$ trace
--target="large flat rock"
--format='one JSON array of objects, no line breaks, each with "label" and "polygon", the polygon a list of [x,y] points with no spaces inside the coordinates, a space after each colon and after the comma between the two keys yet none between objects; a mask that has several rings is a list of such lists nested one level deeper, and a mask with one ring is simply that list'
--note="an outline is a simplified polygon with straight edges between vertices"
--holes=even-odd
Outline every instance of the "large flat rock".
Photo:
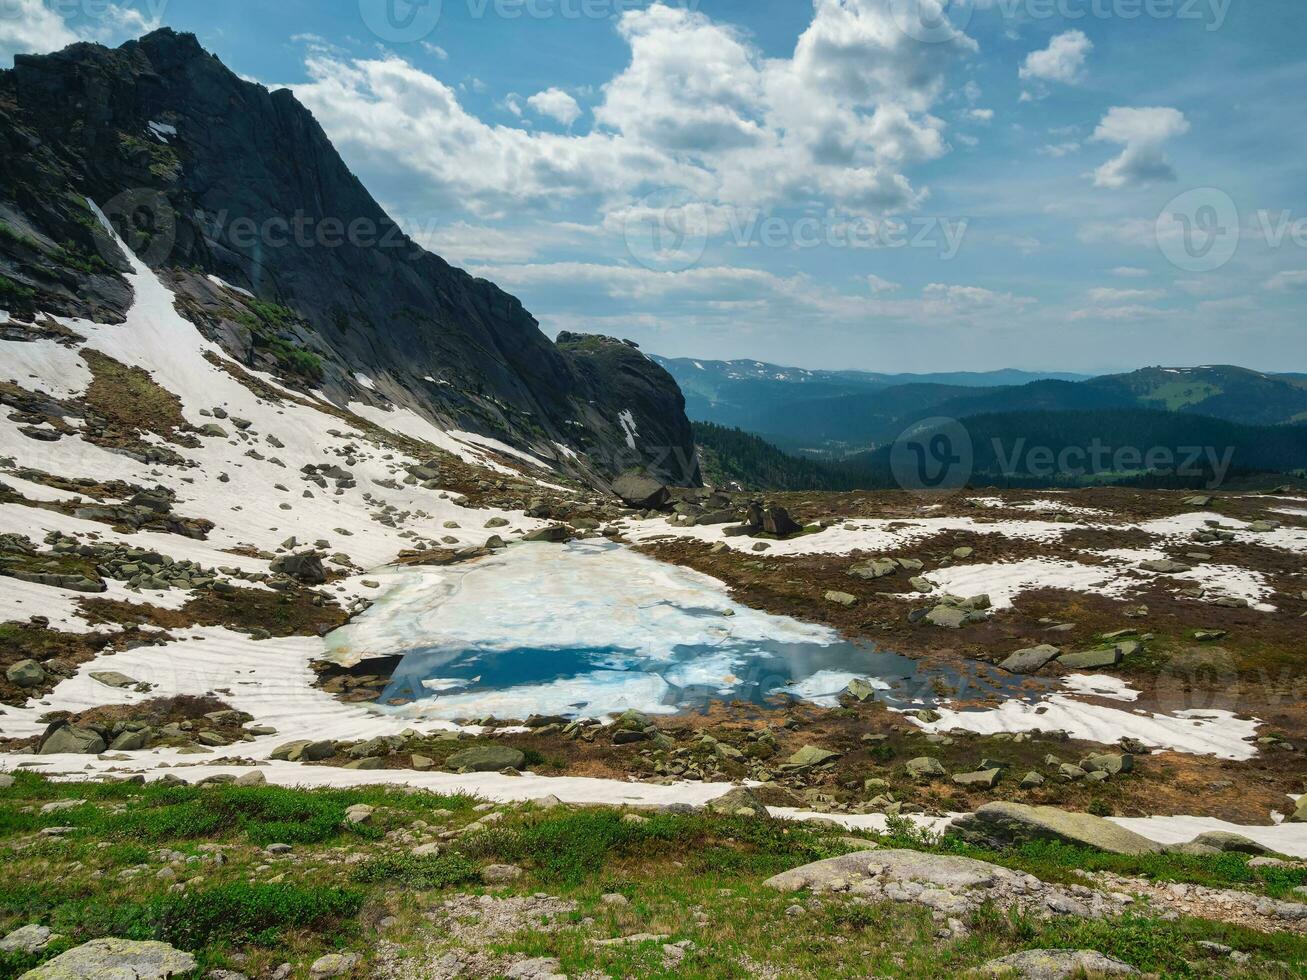
[{"label": "large flat rock", "polygon": [[1139,972],[1128,964],[1093,950],[1035,949],[1021,952],[990,961],[974,971],[973,975],[984,977],[1010,978],[1022,980],[1067,980],[1071,978],[1128,975]]},{"label": "large flat rock", "polygon": [[980,846],[1003,847],[1038,840],[1051,840],[1088,846],[1112,853],[1125,854],[1159,853],[1163,850],[1162,845],[1102,818],[1083,813],[1074,813],[1047,806],[1036,806],[1007,802],[994,802],[983,805],[974,813],[961,817],[952,824],[948,833]]},{"label": "large flat rock", "polygon": [[990,889],[1000,882],[1024,880],[1025,876],[1001,867],[970,858],[948,855],[939,855],[909,850],[878,850],[856,852],[802,866],[772,877],[765,882],[766,886],[782,891],[812,890],[817,892],[844,888],[873,877],[886,882],[914,882],[950,891],[978,888]]},{"label": "large flat rock", "polygon": [[22,975],[21,980],[160,980],[189,974],[198,968],[194,957],[163,942],[145,942],[114,938],[104,938],[91,941],[75,948]]}]

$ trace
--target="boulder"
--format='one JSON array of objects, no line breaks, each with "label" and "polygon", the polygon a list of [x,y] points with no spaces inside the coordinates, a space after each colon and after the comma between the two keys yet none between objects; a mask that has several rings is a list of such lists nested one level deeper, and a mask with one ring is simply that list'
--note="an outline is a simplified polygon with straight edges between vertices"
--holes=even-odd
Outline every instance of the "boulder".
[{"label": "boulder", "polygon": [[663,484],[651,477],[635,472],[628,472],[618,477],[613,484],[613,492],[629,507],[642,510],[662,510],[670,503],[671,497],[669,489]]},{"label": "boulder", "polygon": [[860,702],[865,702],[873,699],[875,694],[876,689],[868,679],[854,679],[848,683],[844,693],[856,700]]},{"label": "boulder", "polygon": [[331,953],[320,957],[314,961],[310,968],[310,976],[315,980],[345,976],[351,974],[362,958],[358,953]]},{"label": "boulder", "polygon": [[1114,647],[1109,649],[1095,650],[1064,654],[1058,657],[1058,663],[1068,668],[1079,670],[1098,669],[1116,666],[1123,658],[1121,651]]},{"label": "boulder", "polygon": [[1016,980],[1070,980],[1074,978],[1138,974],[1137,970],[1128,964],[1093,950],[1033,949],[989,961],[974,971],[974,975],[981,977],[1012,978]]},{"label": "boulder", "polygon": [[971,621],[972,613],[956,607],[940,605],[926,613],[925,620],[932,625],[950,629],[959,629]]},{"label": "boulder", "polygon": [[1255,855],[1268,855],[1274,853],[1271,849],[1243,835],[1224,831],[1209,831],[1201,834],[1188,843],[1203,848],[1210,848],[1215,851],[1231,853],[1239,853]]},{"label": "boulder", "polygon": [[1307,823],[1307,793],[1297,799],[1295,812],[1287,818],[1287,822],[1294,823]]},{"label": "boulder", "polygon": [[107,686],[119,689],[124,689],[136,686],[140,682],[118,671],[93,671],[88,674],[92,679]]},{"label": "boulder", "polygon": [[794,753],[785,763],[786,767],[803,768],[820,765],[840,757],[840,753],[825,749],[812,745],[807,745]]},{"label": "boulder", "polygon": [[1192,566],[1169,559],[1148,560],[1140,564],[1140,569],[1146,571],[1162,574],[1177,574],[1190,571]]},{"label": "boulder", "polygon": [[954,892],[976,889],[989,890],[1001,882],[1017,882],[1025,877],[1019,873],[971,858],[898,849],[876,850],[859,851],[805,865],[774,876],[763,883],[767,886],[782,892],[792,892],[807,889],[816,892],[847,889],[850,885],[871,878],[886,882],[912,882]]},{"label": "boulder", "polygon": [[37,924],[29,924],[9,932],[0,942],[0,952],[30,955],[43,951],[57,937],[48,927]]},{"label": "boulder", "polygon": [[869,561],[852,566],[848,571],[849,576],[870,580],[893,575],[899,570],[899,564],[892,559],[874,559]]},{"label": "boulder", "polygon": [[844,592],[831,590],[825,593],[825,600],[829,603],[849,608],[857,604],[858,600],[856,596]]},{"label": "boulder", "polygon": [[736,788],[717,798],[708,802],[706,807],[709,811],[728,815],[763,817],[769,816],[767,808],[752,792],[745,788]]},{"label": "boulder", "polygon": [[129,940],[116,938],[103,938],[91,941],[68,951],[23,975],[23,980],[104,980],[108,978],[130,978],[134,980],[157,980],[190,974],[198,968],[193,956],[162,942]]},{"label": "boulder", "polygon": [[298,554],[287,555],[276,558],[270,566],[272,572],[285,575],[306,585],[319,585],[326,582],[326,572],[321,557],[315,552],[306,552]]},{"label": "boulder", "polygon": [[953,774],[952,779],[954,783],[961,786],[977,788],[992,788],[997,785],[1002,775],[1002,769],[991,769],[967,773]]},{"label": "boulder", "polygon": [[506,884],[516,880],[523,876],[522,868],[512,865],[490,865],[481,871],[482,882],[489,885]]},{"label": "boulder", "polygon": [[1084,813],[1073,813],[1047,806],[1036,806],[1007,802],[994,802],[983,805],[976,812],[959,818],[949,827],[948,834],[977,845],[1001,848],[1033,841],[1050,840],[1093,847],[1111,853],[1133,855],[1162,852],[1161,845],[1105,819]]},{"label": "boulder", "polygon": [[99,732],[90,728],[67,725],[62,725],[47,734],[40,743],[39,755],[64,754],[98,754],[105,751],[106,743]]},{"label": "boulder", "polygon": [[557,524],[533,530],[524,535],[522,540],[527,542],[564,543],[572,536],[572,530],[565,525]]},{"label": "boulder", "polygon": [[39,662],[31,659],[24,659],[13,664],[5,671],[8,681],[22,688],[31,688],[40,685],[46,678],[46,672]]},{"label": "boulder", "polygon": [[1061,653],[1060,648],[1046,644],[1042,644],[1036,646],[1019,650],[1010,655],[998,665],[1002,669],[1014,673],[1033,673],[1039,670]]},{"label": "boulder", "polygon": [[468,748],[450,756],[447,761],[447,766],[452,769],[474,772],[496,772],[507,768],[520,769],[525,763],[524,753],[507,746],[491,745]]},{"label": "boulder", "polygon": [[908,776],[916,780],[925,780],[943,777],[948,774],[938,759],[930,757],[920,757],[909,760],[905,765]]},{"label": "boulder", "polygon": [[1080,768],[1086,772],[1103,772],[1111,775],[1132,772],[1134,760],[1133,756],[1127,753],[1121,754],[1093,754],[1080,761]]},{"label": "boulder", "polygon": [[785,537],[797,534],[802,531],[803,527],[793,520],[785,508],[773,505],[764,509],[762,515],[762,530],[766,533],[779,537]]}]

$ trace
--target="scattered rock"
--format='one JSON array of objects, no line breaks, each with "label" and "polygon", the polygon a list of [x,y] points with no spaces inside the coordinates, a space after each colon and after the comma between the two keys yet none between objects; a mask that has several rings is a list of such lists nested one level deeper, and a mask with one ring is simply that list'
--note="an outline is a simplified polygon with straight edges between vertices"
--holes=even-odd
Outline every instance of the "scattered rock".
[{"label": "scattered rock", "polygon": [[857,604],[858,600],[856,596],[845,592],[831,590],[825,593],[825,600],[830,603],[848,608]]},{"label": "scattered rock", "polygon": [[1058,647],[1046,644],[1042,644],[1037,646],[1016,651],[997,665],[1002,669],[1014,673],[1028,674],[1039,670],[1052,660],[1060,655],[1061,651]]},{"label": "scattered rock", "polygon": [[812,745],[807,745],[794,753],[784,765],[793,768],[805,768],[824,764],[840,757],[840,753],[829,750]]},{"label": "scattered rock", "polygon": [[145,942],[114,938],[103,938],[91,941],[68,951],[23,975],[24,980],[105,980],[110,977],[134,980],[159,980],[189,974],[198,968],[194,957],[165,943],[149,941]]},{"label": "scattered rock", "polygon": [[931,757],[919,757],[908,761],[905,765],[906,771],[910,778],[921,781],[944,777],[948,774],[939,760]]},{"label": "scattered rock", "polygon": [[1024,951],[987,962],[975,971],[976,975],[984,977],[1011,978],[1015,980],[1070,980],[1084,976],[1132,975],[1139,972],[1128,964],[1092,950],[1037,949]]},{"label": "scattered rock", "polygon": [[447,761],[447,765],[455,771],[484,772],[496,772],[507,768],[520,769],[525,765],[525,755],[519,751],[506,746],[494,745],[487,745],[474,747],[452,754]]},{"label": "scattered rock", "polygon": [[29,924],[14,930],[0,940],[0,952],[15,953],[29,955],[41,952],[55,939],[60,938],[47,927],[37,924]]},{"label": "scattered rock", "polygon": [[484,883],[490,885],[506,884],[517,880],[524,874],[523,870],[519,867],[512,865],[491,865],[481,870],[481,878]]},{"label": "scattered rock", "polygon": [[1002,769],[995,768],[986,770],[967,773],[955,774],[951,777],[954,783],[963,786],[981,788],[994,788],[1002,777]]},{"label": "scattered rock", "polygon": [[362,957],[356,953],[331,953],[323,956],[314,961],[310,968],[310,975],[314,978],[331,978],[343,976],[351,972],[357,964],[361,961]]},{"label": "scattered rock", "polygon": [[40,743],[39,754],[43,755],[62,754],[98,754],[105,751],[107,745],[99,732],[91,728],[70,726],[65,724],[48,733]]},{"label": "scattered rock", "polygon": [[617,478],[613,484],[613,492],[629,507],[641,510],[662,510],[670,503],[671,497],[669,489],[658,481],[646,475],[635,472],[628,472]]},{"label": "scattered rock", "polygon": [[734,815],[765,817],[769,816],[766,806],[749,790],[745,788],[736,788],[706,804],[706,809],[712,812]]},{"label": "scattered rock", "polygon": [[958,818],[949,828],[947,833],[979,846],[1005,847],[1037,840],[1053,840],[1090,846],[1112,853],[1133,855],[1162,852],[1162,846],[1105,819],[1084,813],[1073,813],[1047,806],[1033,806],[1009,802],[992,802],[982,806],[974,813]]},{"label": "scattered rock", "polygon": [[45,680],[47,675],[41,664],[31,659],[24,659],[13,664],[5,671],[8,681],[22,688],[31,688],[41,685]]}]

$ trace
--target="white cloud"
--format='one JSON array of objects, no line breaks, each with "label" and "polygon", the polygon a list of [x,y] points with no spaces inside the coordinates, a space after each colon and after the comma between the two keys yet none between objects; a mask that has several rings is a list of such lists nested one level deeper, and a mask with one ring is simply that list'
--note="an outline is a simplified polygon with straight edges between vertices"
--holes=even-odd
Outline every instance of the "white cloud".
[{"label": "white cloud", "polygon": [[46,7],[41,0],[5,0],[5,7],[0,18],[0,66],[7,67],[12,63],[12,56],[21,53],[48,53],[80,40],[65,24],[63,18]]},{"label": "white cloud", "polygon": [[883,278],[874,274],[869,274],[866,278],[867,283],[870,290],[873,295],[896,291],[900,288],[900,284]]},{"label": "white cloud", "polygon": [[921,291],[928,309],[935,313],[959,314],[986,310],[1019,309],[1036,302],[1033,298],[1020,296],[1007,292],[998,292],[982,287],[949,284],[931,283]]},{"label": "white cloud", "polygon": [[423,41],[421,45],[424,50],[438,59],[443,61],[448,60],[449,56],[447,51],[442,47],[429,42]]},{"label": "white cloud", "polygon": [[1111,270],[1111,274],[1118,278],[1135,279],[1148,277],[1150,274],[1148,270],[1142,268],[1125,266],[1120,266]]},{"label": "white cloud", "polygon": [[1083,79],[1085,60],[1094,45],[1084,33],[1077,29],[1054,36],[1046,49],[1030,52],[1019,71],[1019,78],[1024,81],[1037,80],[1075,84]]},{"label": "white cloud", "polygon": [[568,128],[583,114],[580,106],[572,96],[557,87],[552,87],[527,98],[527,104],[538,113],[555,120]]},{"label": "white cloud", "polygon": [[1265,282],[1265,288],[1279,292],[1298,292],[1307,291],[1307,270],[1286,270],[1278,273]]},{"label": "white cloud", "polygon": [[1097,169],[1094,174],[1095,186],[1117,189],[1160,181],[1174,180],[1176,176],[1171,164],[1163,152],[1164,142],[1187,132],[1190,127],[1183,113],[1173,108],[1162,107],[1129,108],[1113,106],[1102,119],[1091,138],[1096,141],[1117,143],[1125,147],[1120,154]]},{"label": "white cloud", "polygon": [[1040,154],[1057,158],[1063,157],[1079,151],[1081,147],[1081,143],[1074,141],[1052,144],[1045,144],[1038,151]]},{"label": "white cloud", "polygon": [[[543,133],[516,126],[490,126],[465,109],[451,86],[394,56],[354,61],[314,54],[306,61],[311,82],[294,88],[352,163],[383,177],[392,186],[433,206],[462,201],[475,214],[492,215],[526,207],[562,206],[588,196],[602,212],[631,205],[653,188],[678,186],[708,204],[750,209],[818,203],[847,212],[882,213],[915,207],[926,196],[906,176],[910,167],[945,155],[944,122],[927,111],[942,93],[947,68],[978,46],[956,31],[941,43],[921,45],[897,27],[885,0],[815,0],[813,20],[796,42],[792,58],[767,58],[739,31],[692,10],[658,4],[622,14],[617,29],[632,49],[628,65],[603,86],[592,132],[582,135]],[[567,124],[579,117],[580,109],[568,94],[552,88],[527,100],[532,109]],[[511,96],[502,105],[511,113],[522,109],[521,103]]]},{"label": "white cloud", "polygon": [[[87,16],[75,31],[61,14],[41,0],[0,0],[0,68],[9,67],[15,54],[43,54],[58,50],[79,41],[94,41],[107,44],[116,43],[151,31],[161,26],[158,15],[149,15],[133,7],[110,3],[89,5],[63,4],[64,9],[83,9]],[[152,9],[160,5],[148,5]]]},{"label": "white cloud", "polygon": [[1089,320],[1112,321],[1133,321],[1155,319],[1164,316],[1166,312],[1158,308],[1137,304],[1124,305],[1074,310],[1069,315],[1069,319],[1075,321]]},{"label": "white cloud", "polygon": [[967,120],[983,124],[988,124],[993,120],[994,112],[992,109],[980,108],[973,108],[966,111],[962,116]]},{"label": "white cloud", "polygon": [[1141,303],[1155,301],[1165,296],[1165,290],[1155,289],[1120,289],[1105,287],[1088,290],[1088,296],[1093,303],[1104,305],[1116,305],[1128,303]]}]

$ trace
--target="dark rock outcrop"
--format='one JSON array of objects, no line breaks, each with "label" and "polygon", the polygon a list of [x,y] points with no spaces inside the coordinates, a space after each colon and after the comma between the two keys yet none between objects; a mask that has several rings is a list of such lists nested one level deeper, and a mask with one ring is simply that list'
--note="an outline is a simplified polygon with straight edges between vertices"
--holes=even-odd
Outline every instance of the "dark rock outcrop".
[{"label": "dark rock outcrop", "polygon": [[693,439],[680,391],[668,373],[624,341],[568,334],[552,344],[516,298],[423,250],[392,221],[348,168],[310,112],[287,90],[272,91],[239,78],[189,35],[162,29],[116,49],[83,43],[46,56],[17,56],[14,69],[0,72],[0,218],[0,305],[21,321],[43,311],[117,322],[131,306],[127,261],[85,202],[95,201],[139,258],[161,273],[179,295],[179,309],[238,359],[322,390],[338,404],[354,401],[409,407],[440,425],[495,435],[595,485],[636,466],[673,485],[698,485]]},{"label": "dark rock outcrop", "polygon": [[613,491],[627,506],[639,509],[659,510],[668,505],[671,498],[667,486],[657,480],[639,473],[625,473],[613,483]]}]

